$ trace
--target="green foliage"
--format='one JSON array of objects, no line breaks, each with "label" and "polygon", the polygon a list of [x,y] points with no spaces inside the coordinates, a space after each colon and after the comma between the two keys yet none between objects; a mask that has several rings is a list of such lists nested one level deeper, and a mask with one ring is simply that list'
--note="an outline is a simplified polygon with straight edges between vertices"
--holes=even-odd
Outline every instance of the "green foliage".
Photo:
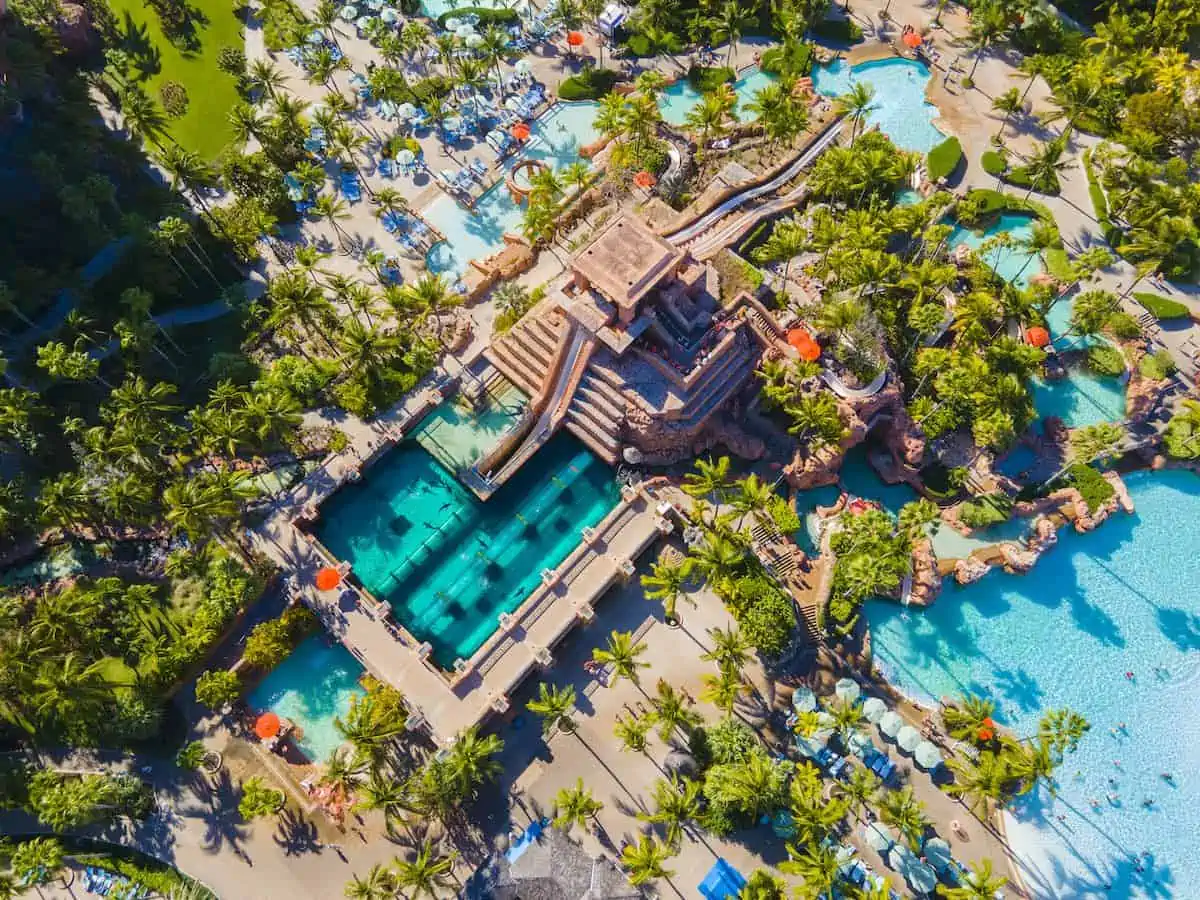
[{"label": "green foliage", "polygon": [[763,282],[763,273],[755,266],[728,250],[724,250],[711,260],[718,273],[722,303],[728,304],[742,292],[754,293]]},{"label": "green foliage", "polygon": [[1115,489],[1103,475],[1090,465],[1078,463],[1069,467],[1065,475],[1067,483],[1079,490],[1090,513],[1095,513],[1101,506],[1115,495]]},{"label": "green foliage", "polygon": [[1160,350],[1154,353],[1143,356],[1139,363],[1139,374],[1148,380],[1157,381],[1167,378],[1177,370],[1177,366],[1170,352],[1165,350]]},{"label": "green foliage", "polygon": [[242,785],[242,794],[239,800],[238,809],[239,813],[246,821],[275,815],[283,808],[286,798],[283,791],[269,786],[260,776],[254,776],[245,780]]},{"label": "green foliage", "polygon": [[516,10],[505,7],[500,8],[477,6],[467,6],[452,9],[438,16],[437,21],[439,28],[445,29],[445,21],[450,18],[456,18],[460,20],[469,15],[478,17],[478,30],[482,32],[492,25],[507,27],[519,23],[520,17]]},{"label": "green foliage", "polygon": [[702,94],[711,93],[736,80],[736,74],[733,69],[726,67],[710,67],[694,65],[689,68],[687,75],[688,80],[692,87]]},{"label": "green foliage", "polygon": [[307,359],[298,355],[287,355],[276,359],[262,374],[260,378],[254,385],[254,390],[282,390],[304,408],[316,406],[321,393],[337,375],[338,367],[333,361],[322,359]]},{"label": "green foliage", "polygon": [[187,113],[189,102],[189,98],[185,86],[174,81],[164,81],[159,88],[159,98],[165,113],[172,118],[179,118]]},{"label": "green foliage", "polygon": [[1124,354],[1117,348],[1108,344],[1098,344],[1088,349],[1087,360],[1089,368],[1098,374],[1109,376],[1118,376],[1126,372],[1126,364]]},{"label": "green foliage", "polygon": [[997,493],[982,496],[962,503],[958,508],[958,518],[971,529],[984,529],[992,525],[1007,521],[1011,516],[1013,505],[1012,499],[1007,494]]},{"label": "green foliage", "polygon": [[196,680],[195,693],[198,702],[214,710],[220,710],[236,701],[241,696],[242,684],[237,674],[233,671],[220,669],[207,671],[201,674]]},{"label": "green foliage", "polygon": [[1163,445],[1169,455],[1178,459],[1193,459],[1200,458],[1200,403],[1194,400],[1186,399],[1181,401],[1164,432]]},{"label": "green foliage", "polygon": [[930,150],[927,156],[927,169],[930,180],[936,182],[941,179],[950,177],[959,165],[963,157],[963,152],[959,140],[955,137],[950,137]]},{"label": "green foliage", "polygon": [[734,718],[725,718],[717,724],[696,730],[698,735],[702,733],[709,758],[714,764],[724,765],[744,763],[753,753],[760,749],[760,744],[753,730],[743,722]]},{"label": "green foliage", "polygon": [[561,82],[557,91],[560,98],[567,101],[597,100],[611,91],[616,82],[620,80],[620,73],[611,69],[586,66],[583,70]]},{"label": "green foliage", "polygon": [[773,47],[763,53],[760,62],[760,68],[767,73],[787,78],[808,76],[812,66],[812,46],[804,42],[788,40],[779,46]]},{"label": "green foliage", "polygon": [[797,623],[794,601],[764,574],[744,577],[733,583],[732,590],[723,596],[733,611],[744,638],[763,655],[769,657],[779,656],[789,645]]},{"label": "green foliage", "polygon": [[1006,157],[1003,153],[995,150],[988,150],[983,153],[981,157],[981,163],[982,167],[986,173],[995,177],[1001,176],[1006,170],[1008,165]]},{"label": "green foliage", "polygon": [[1132,297],[1159,321],[1186,318],[1190,316],[1189,308],[1185,304],[1163,296],[1147,292],[1135,292]]},{"label": "green foliage", "polygon": [[790,502],[784,497],[773,495],[768,502],[767,512],[773,525],[783,534],[792,534],[800,530],[804,523]]},{"label": "green foliage", "polygon": [[843,516],[840,520],[842,527],[832,535],[831,546],[836,556],[829,612],[839,631],[845,633],[852,629],[862,602],[870,597],[888,593],[897,589],[910,569],[911,538],[905,533],[896,531],[892,519],[881,510],[870,509],[857,514]]},{"label": "green foliage", "polygon": [[144,818],[153,807],[153,791],[139,780],[129,775],[68,774],[42,769],[30,778],[28,808],[42,823],[58,832],[69,830],[124,815],[137,819]]},{"label": "green foliage", "polygon": [[441,99],[453,91],[455,83],[452,79],[445,75],[439,74],[434,74],[410,83],[410,90],[418,102],[423,104],[437,98]]},{"label": "green foliage", "polygon": [[682,52],[684,46],[678,35],[669,30],[657,29],[650,31],[638,30],[635,25],[625,40],[625,46],[631,55],[639,58],[652,57],[664,54],[674,55]]},{"label": "green foliage", "polygon": [[1062,247],[1053,247],[1042,251],[1042,257],[1045,262],[1047,271],[1056,279],[1063,284],[1069,284],[1076,280],[1076,276],[1067,253]]},{"label": "green foliage", "polygon": [[317,627],[317,620],[311,610],[304,606],[291,606],[279,618],[260,623],[253,628],[245,641],[243,657],[247,664],[260,668],[271,668],[280,662],[312,631]]},{"label": "green foliage", "polygon": [[851,45],[861,42],[863,38],[863,33],[861,28],[851,17],[833,19],[827,18],[813,26],[808,33],[818,40],[834,44]]}]

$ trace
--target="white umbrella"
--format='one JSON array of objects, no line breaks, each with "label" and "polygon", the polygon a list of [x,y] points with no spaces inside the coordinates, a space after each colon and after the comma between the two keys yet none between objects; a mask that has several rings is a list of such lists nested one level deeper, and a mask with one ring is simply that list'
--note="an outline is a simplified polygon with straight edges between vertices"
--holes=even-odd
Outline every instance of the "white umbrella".
[{"label": "white umbrella", "polygon": [[871,847],[881,854],[887,852],[895,843],[896,838],[894,832],[881,822],[875,821],[866,826],[863,831],[864,838]]},{"label": "white umbrella", "polygon": [[935,872],[930,866],[922,864],[915,860],[903,869],[901,873],[915,892],[921,895],[927,895],[935,890],[937,883],[937,876]]},{"label": "white umbrella", "polygon": [[811,689],[801,686],[794,691],[792,698],[793,708],[798,712],[806,712],[815,710],[817,705],[816,698]]},{"label": "white umbrella", "polygon": [[386,24],[391,25],[400,21],[400,15],[396,10],[389,8],[381,10],[380,19]]},{"label": "white umbrella", "polygon": [[339,17],[343,20],[348,22],[352,21],[358,17],[358,11],[356,7],[348,3],[339,10]]},{"label": "white umbrella", "polygon": [[482,44],[484,39],[483,36],[473,31],[471,34],[467,35],[464,41],[465,45],[469,48],[475,48]]},{"label": "white umbrella", "polygon": [[457,131],[461,129],[463,125],[463,121],[461,117],[457,116],[450,116],[443,121],[443,128],[447,131]]},{"label": "white umbrella", "polygon": [[895,737],[897,733],[904,725],[903,719],[894,711],[889,710],[879,719],[878,726],[881,732],[888,737]]},{"label": "white umbrella", "polygon": [[941,838],[935,837],[926,841],[923,846],[923,854],[928,864],[938,871],[943,871],[949,866],[952,858],[952,852],[949,843]]},{"label": "white umbrella", "polygon": [[857,682],[850,678],[842,678],[835,684],[835,695],[844,702],[852,702],[857,701],[861,694],[861,689]]},{"label": "white umbrella", "polygon": [[890,850],[888,854],[888,866],[897,872],[902,873],[906,867],[917,861],[916,858],[905,844],[901,843],[895,843]]},{"label": "white umbrella", "polygon": [[922,741],[922,737],[919,731],[911,726],[905,724],[898,732],[896,736],[897,745],[902,749],[911,754]]},{"label": "white umbrella", "polygon": [[453,17],[445,19],[445,30],[453,32],[462,24],[460,19]]},{"label": "white umbrella", "polygon": [[925,770],[932,770],[942,763],[942,756],[937,746],[928,741],[921,741],[913,752],[914,758],[918,765]]},{"label": "white umbrella", "polygon": [[887,711],[887,705],[882,699],[875,697],[869,697],[863,704],[862,711],[864,716],[868,722],[877,723],[880,719]]},{"label": "white umbrella", "polygon": [[325,39],[324,33],[319,29],[315,29],[307,35],[306,40],[308,44],[317,45],[323,43]]},{"label": "white umbrella", "polygon": [[455,29],[455,35],[460,39],[464,40],[476,33],[474,27],[469,24],[464,23]]},{"label": "white umbrella", "polygon": [[530,73],[531,69],[531,64],[527,59],[523,58],[514,63],[514,71],[522,75],[526,75]]},{"label": "white umbrella", "polygon": [[402,166],[407,166],[412,164],[415,162],[416,156],[412,150],[406,148],[400,150],[395,157],[395,162]]},{"label": "white umbrella", "polygon": [[852,732],[848,739],[849,750],[857,755],[861,756],[865,755],[866,751],[872,748],[873,744],[869,736],[863,732],[857,730]]},{"label": "white umbrella", "polygon": [[401,119],[406,121],[412,118],[416,114],[417,108],[410,102],[405,102],[396,107],[396,116]]},{"label": "white umbrella", "polygon": [[384,5],[383,0],[366,0],[366,6],[370,9],[376,11],[380,11]]}]

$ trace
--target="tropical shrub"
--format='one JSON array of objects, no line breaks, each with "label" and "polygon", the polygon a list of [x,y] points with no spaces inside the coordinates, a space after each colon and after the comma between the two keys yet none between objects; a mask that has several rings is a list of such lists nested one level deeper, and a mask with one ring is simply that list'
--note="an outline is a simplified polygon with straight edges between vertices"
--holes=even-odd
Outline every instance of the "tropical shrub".
[{"label": "tropical shrub", "polygon": [[253,775],[242,783],[242,794],[238,806],[239,814],[247,821],[276,814],[283,808],[286,798],[282,790],[269,787],[263,778]]},{"label": "tropical shrub", "polygon": [[832,43],[847,44],[855,44],[863,40],[863,32],[856,22],[847,17],[834,19],[827,18],[813,26],[809,32],[816,39]]},{"label": "tropical shrub", "polygon": [[1200,457],[1200,405],[1197,401],[1185,399],[1180,404],[1169,422],[1163,437],[1163,445],[1169,455],[1179,459],[1195,459]]},{"label": "tropical shrub", "polygon": [[1108,344],[1100,344],[1090,348],[1087,353],[1088,368],[1099,374],[1109,376],[1119,376],[1127,370],[1123,353],[1118,349]]},{"label": "tropical shrub", "polygon": [[927,156],[927,167],[930,180],[936,182],[941,179],[950,177],[958,166],[964,156],[959,140],[955,137],[950,137],[930,150]]},{"label": "tropical shrub", "polygon": [[733,69],[726,67],[710,67],[694,65],[689,68],[687,75],[688,80],[692,87],[702,94],[707,94],[719,89],[725,84],[735,82],[736,74]]},{"label": "tropical shrub", "polygon": [[1186,318],[1190,316],[1189,308],[1184,304],[1169,298],[1149,292],[1135,292],[1132,297],[1158,320],[1168,320]]},{"label": "tropical shrub", "polygon": [[1004,154],[995,150],[988,150],[983,153],[981,157],[981,163],[982,167],[986,173],[995,177],[1001,176],[1007,169],[1007,160]]},{"label": "tropical shrub", "polygon": [[697,733],[703,734],[709,756],[713,764],[725,765],[745,762],[753,752],[760,748],[759,742],[753,731],[745,723],[733,718],[727,718],[715,725],[697,729]]},{"label": "tropical shrub", "polygon": [[1163,380],[1173,374],[1177,369],[1176,363],[1169,351],[1161,350],[1154,353],[1143,356],[1139,363],[1139,372],[1141,376],[1153,381]]},{"label": "tropical shrub", "polygon": [[478,17],[478,29],[483,32],[490,25],[505,27],[519,23],[520,18],[515,9],[503,7],[464,6],[450,10],[440,15],[437,20],[439,28],[445,29],[445,21],[450,18],[456,18],[460,20],[464,17],[470,15]]},{"label": "tropical shrub", "polygon": [[971,529],[981,529],[1007,521],[1011,515],[1013,503],[1012,499],[1004,494],[990,494],[963,502],[958,508],[958,518]]},{"label": "tropical shrub", "polygon": [[1101,506],[1115,495],[1115,489],[1103,475],[1090,465],[1078,463],[1069,467],[1065,476],[1068,483],[1079,491],[1090,513],[1095,513]]},{"label": "tropical shrub", "polygon": [[28,808],[42,823],[56,831],[65,831],[124,815],[137,819],[144,818],[153,808],[153,791],[134,776],[93,774],[79,775],[41,769],[30,778]]},{"label": "tropical shrub", "polygon": [[558,87],[558,96],[565,101],[597,100],[611,91],[614,84],[621,79],[620,73],[611,69],[586,66],[579,73],[564,80]]},{"label": "tropical shrub", "polygon": [[189,104],[189,98],[185,87],[178,82],[169,80],[163,82],[159,88],[160,101],[164,111],[170,117],[177,118],[186,114]]},{"label": "tropical shrub", "polygon": [[812,46],[802,41],[786,40],[782,45],[770,48],[761,55],[760,68],[765,72],[783,77],[802,77],[808,75],[812,65]]},{"label": "tropical shrub", "polygon": [[237,674],[229,670],[211,670],[203,673],[196,679],[195,692],[197,702],[213,710],[219,710],[233,703],[241,696],[242,684]]},{"label": "tropical shrub", "polygon": [[848,633],[853,629],[862,602],[870,597],[889,593],[897,589],[910,568],[911,543],[908,534],[897,532],[891,518],[880,510],[871,509],[840,518],[842,526],[831,538],[831,547],[836,555],[829,613],[837,632]]},{"label": "tropical shrub", "polygon": [[292,651],[305,636],[317,627],[316,615],[305,606],[291,606],[279,618],[260,623],[253,628],[245,641],[243,657],[248,664],[260,668],[269,668],[275,666]]},{"label": "tropical shrub", "polygon": [[734,583],[732,594],[724,598],[731,607],[743,635],[749,643],[765,656],[771,657],[780,655],[789,645],[797,622],[794,603],[791,597],[785,593],[765,574],[742,577]]}]

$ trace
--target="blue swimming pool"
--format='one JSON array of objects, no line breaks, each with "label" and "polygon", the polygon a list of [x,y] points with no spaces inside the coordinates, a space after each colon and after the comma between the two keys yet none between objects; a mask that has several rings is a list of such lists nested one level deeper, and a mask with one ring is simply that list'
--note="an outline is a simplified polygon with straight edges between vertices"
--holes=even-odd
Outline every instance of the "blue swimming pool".
[{"label": "blue swimming pool", "polygon": [[448,670],[457,658],[469,658],[498,627],[498,614],[514,610],[540,584],[542,570],[555,568],[580,541],[582,528],[596,524],[617,502],[618,492],[612,470],[565,432],[557,435],[484,504],[419,445],[403,444],[369,469],[361,482],[345,486],[322,505],[318,536],[337,558],[350,561],[355,574],[374,595],[390,604],[396,617],[418,640],[431,643],[434,661]]},{"label": "blue swimming pool", "polygon": [[[878,663],[900,689],[924,702],[968,690],[994,698],[1004,722],[1023,736],[1035,727],[1040,710],[1066,705],[1086,715],[1093,729],[1061,771],[1057,800],[1043,793],[1017,806],[1007,836],[1022,859],[1030,887],[1046,898],[1162,898],[1195,896],[1200,870],[1194,835],[1200,834],[1200,778],[1196,764],[1200,725],[1200,531],[1179,524],[1200,522],[1200,478],[1185,471],[1133,474],[1126,479],[1138,511],[1134,516],[1120,515],[1088,535],[1061,530],[1059,542],[1026,577],[996,573],[965,589],[949,585],[935,605],[924,612],[905,611],[893,603],[869,601],[867,608]],[[1133,857],[1148,850],[1152,856],[1139,874]],[[1117,794],[1119,806],[1106,801],[1109,792]],[[1090,798],[1100,799],[1100,810],[1091,809]],[[1172,773],[1173,786],[1159,775]]]},{"label": "blue swimming pool", "polygon": [[893,58],[862,63],[851,67],[839,59],[829,65],[814,68],[812,76],[815,89],[823,95],[834,97],[846,94],[856,82],[866,82],[875,88],[875,109],[868,114],[865,124],[868,128],[877,125],[899,148],[925,153],[947,138],[932,122],[938,115],[938,109],[924,99],[930,75],[929,69],[923,64],[912,60]]},{"label": "blue swimming pool", "polygon": [[[502,181],[480,197],[472,210],[465,209],[453,198],[442,193],[423,212],[424,217],[444,235],[446,240],[435,245],[427,255],[427,264],[431,272],[462,275],[470,260],[488,256],[501,246],[503,233],[520,231],[524,207],[515,203]],[[560,104],[533,122],[531,128],[532,135],[524,151],[508,163],[510,167],[521,159],[537,159],[554,169],[559,169],[579,159],[579,148],[595,141],[600,136],[593,123],[598,104],[587,101]]]},{"label": "blue swimming pool", "polygon": [[[975,231],[960,224],[956,225],[947,241],[947,246],[952,250],[960,244],[964,244],[976,250],[987,240],[1005,232],[1015,241],[1026,240],[1032,232],[1032,224],[1037,218],[1031,214],[1006,212],[991,220],[985,229]],[[1006,248],[1000,247],[988,251],[983,257],[984,261],[993,268],[999,276],[1021,288],[1027,287],[1031,278],[1045,270],[1039,254],[1027,252],[1019,247]]]},{"label": "blue swimming pool", "polygon": [[249,697],[250,706],[257,711],[269,710],[296,723],[302,731],[296,743],[311,760],[323,763],[343,741],[334,724],[334,718],[344,715],[350,704],[351,698],[365,693],[358,683],[365,671],[344,646],[321,634],[306,639],[285,659],[262,679]]},{"label": "blue swimming pool", "polygon": [[[1125,382],[1117,377],[1097,374],[1089,370],[1083,360],[1076,359],[1068,366],[1066,378],[1048,380],[1035,377],[1031,385],[1038,416],[1058,416],[1069,427],[1087,426],[1101,422],[1123,420],[1125,413]],[[1071,300],[1055,302],[1047,314],[1047,324],[1058,351],[1085,349],[1102,338],[1070,334]]]},{"label": "blue swimming pool", "polygon": [[[702,95],[690,83],[687,78],[681,78],[662,92],[659,102],[660,110],[664,121],[672,125],[679,126],[683,125],[690,111],[701,101]],[[740,121],[749,121],[755,116],[744,108],[753,100],[756,92],[775,81],[775,77],[755,67],[746,70],[733,84],[734,92],[737,98],[735,116]]]}]

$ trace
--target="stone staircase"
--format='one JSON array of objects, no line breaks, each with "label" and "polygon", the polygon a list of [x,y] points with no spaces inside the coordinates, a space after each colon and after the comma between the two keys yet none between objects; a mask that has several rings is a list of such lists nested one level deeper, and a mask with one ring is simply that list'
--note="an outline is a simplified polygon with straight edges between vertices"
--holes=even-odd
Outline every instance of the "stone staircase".
[{"label": "stone staircase", "polygon": [[600,379],[590,369],[583,377],[568,409],[565,422],[568,428],[596,453],[612,465],[618,464],[620,456],[620,430],[624,417],[624,400],[612,386]]}]

